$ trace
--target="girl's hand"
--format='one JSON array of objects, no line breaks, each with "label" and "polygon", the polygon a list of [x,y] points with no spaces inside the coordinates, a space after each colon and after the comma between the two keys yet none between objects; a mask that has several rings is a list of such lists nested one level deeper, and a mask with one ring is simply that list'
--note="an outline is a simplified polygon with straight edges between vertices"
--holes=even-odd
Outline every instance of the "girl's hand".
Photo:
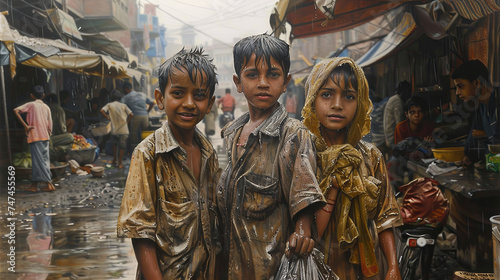
[{"label": "girl's hand", "polygon": [[315,243],[313,239],[309,236],[302,235],[295,232],[290,235],[289,240],[289,242],[288,240],[289,245],[287,249],[287,254],[292,253],[293,253],[300,257],[304,258],[308,257],[311,253],[315,245]]}]

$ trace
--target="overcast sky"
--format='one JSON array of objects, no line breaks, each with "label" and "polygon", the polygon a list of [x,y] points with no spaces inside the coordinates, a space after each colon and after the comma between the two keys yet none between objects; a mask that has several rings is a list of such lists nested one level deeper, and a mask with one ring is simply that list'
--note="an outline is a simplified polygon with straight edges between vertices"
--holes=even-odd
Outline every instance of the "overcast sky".
[{"label": "overcast sky", "polygon": [[158,5],[157,12],[160,24],[165,26],[169,35],[175,34],[179,36],[178,43],[181,43],[180,39],[181,29],[184,24],[188,24],[194,27],[197,32],[196,39],[197,44],[211,43],[214,38],[232,46],[233,44],[233,38],[240,38],[245,36],[267,32],[271,32],[269,21],[270,14],[274,7],[276,2],[272,0],[163,0],[140,0],[140,4],[151,3]]}]

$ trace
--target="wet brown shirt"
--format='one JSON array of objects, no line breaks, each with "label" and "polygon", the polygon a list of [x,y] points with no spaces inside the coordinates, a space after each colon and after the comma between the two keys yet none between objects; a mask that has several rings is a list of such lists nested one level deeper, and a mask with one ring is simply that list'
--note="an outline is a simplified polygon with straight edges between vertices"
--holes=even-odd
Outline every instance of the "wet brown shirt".
[{"label": "wet brown shirt", "polygon": [[223,218],[224,250],[225,259],[228,263],[228,279],[269,279],[276,274],[280,260],[285,250],[285,244],[294,229],[293,218],[298,212],[311,205],[324,200],[315,177],[316,166],[315,149],[307,129],[297,120],[288,118],[284,107],[280,106],[258,127],[249,135],[246,147],[237,147],[236,143],[243,126],[249,119],[248,112],[231,124],[222,132],[229,152],[229,163],[221,176],[217,190],[217,197],[219,209]]},{"label": "wet brown shirt", "polygon": [[201,148],[202,158],[199,185],[191,171],[186,165],[186,153],[174,138],[166,121],[163,126],[140,143],[134,151],[127,180],[118,220],[118,237],[139,238],[147,238],[155,242],[158,247],[157,253],[161,270],[165,279],[214,279],[215,255],[219,245],[216,232],[216,207],[215,188],[218,177],[218,162],[212,146],[205,137],[196,130],[195,139]]}]

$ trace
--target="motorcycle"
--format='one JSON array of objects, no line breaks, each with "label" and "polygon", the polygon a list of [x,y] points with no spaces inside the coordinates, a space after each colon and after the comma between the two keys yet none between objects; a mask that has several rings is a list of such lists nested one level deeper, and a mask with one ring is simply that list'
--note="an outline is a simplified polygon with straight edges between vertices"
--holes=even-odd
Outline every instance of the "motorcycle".
[{"label": "motorcycle", "polygon": [[449,213],[449,201],[445,198],[437,181],[427,178],[420,178],[398,188],[403,195],[403,203],[400,209],[404,224],[399,230],[398,262],[402,279],[408,280],[419,279],[425,280],[429,278],[432,260],[437,237],[442,231],[446,223]]},{"label": "motorcycle", "polygon": [[225,125],[234,120],[234,116],[233,113],[229,112],[224,112],[219,118],[219,124],[220,128],[223,128]]}]

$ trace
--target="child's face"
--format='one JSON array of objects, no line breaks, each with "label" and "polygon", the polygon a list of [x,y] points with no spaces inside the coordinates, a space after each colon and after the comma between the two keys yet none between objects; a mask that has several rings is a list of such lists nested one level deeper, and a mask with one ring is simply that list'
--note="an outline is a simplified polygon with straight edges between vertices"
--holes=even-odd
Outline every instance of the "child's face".
[{"label": "child's face", "polygon": [[346,85],[343,77],[337,77],[335,82],[329,77],[325,84],[320,88],[314,104],[317,116],[321,126],[328,131],[335,132],[342,130],[350,124],[356,115],[358,93],[350,84]]},{"label": "child's face", "polygon": [[271,66],[266,65],[265,59],[260,60],[258,65],[256,65],[256,57],[254,53],[243,67],[240,76],[234,75],[233,80],[239,93],[243,92],[247,100],[250,108],[251,107],[262,110],[272,110],[278,106],[277,100],[286,89],[286,85],[292,76],[285,76],[284,72],[280,64],[274,58],[270,58]]},{"label": "child's face", "polygon": [[186,69],[183,68],[181,72],[178,68],[173,68],[171,77],[166,86],[164,92],[164,97],[159,89],[155,89],[155,97],[159,109],[164,110],[167,116],[170,125],[181,130],[193,130],[198,122],[199,123],[210,110],[215,98],[211,96],[206,84],[206,74],[203,72],[204,83],[201,83],[201,77],[198,78],[195,84],[191,81]]},{"label": "child's face", "polygon": [[417,106],[411,106],[411,108],[405,114],[409,121],[411,123],[417,126],[420,124],[424,117],[424,113],[421,107]]}]

